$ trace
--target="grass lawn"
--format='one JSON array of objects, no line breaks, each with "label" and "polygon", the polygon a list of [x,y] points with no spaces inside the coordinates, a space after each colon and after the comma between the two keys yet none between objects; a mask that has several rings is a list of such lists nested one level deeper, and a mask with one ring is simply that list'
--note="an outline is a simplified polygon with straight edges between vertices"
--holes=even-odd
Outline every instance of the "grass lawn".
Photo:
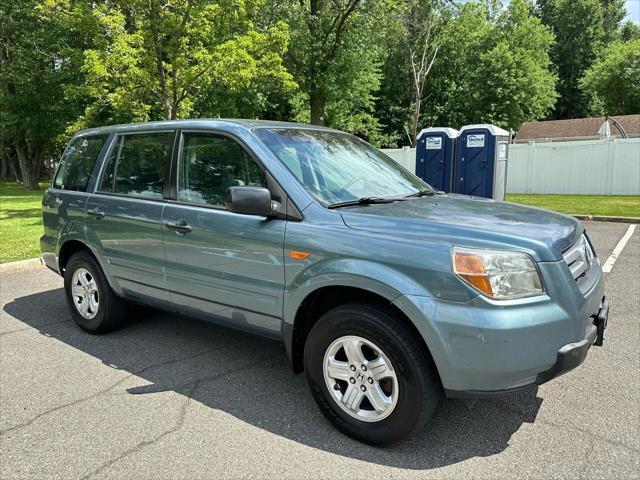
[{"label": "grass lawn", "polygon": [[[41,206],[43,190],[30,192],[25,190],[22,186],[12,182],[0,182],[0,263],[3,263],[37,257],[40,255],[39,239],[43,232]],[[43,183],[42,189],[46,188]]]},{"label": "grass lawn", "polygon": [[601,196],[579,195],[550,195],[528,194],[508,194],[506,199],[511,202],[520,203],[556,211],[568,214],[583,215],[606,216],[640,217],[640,196]]}]

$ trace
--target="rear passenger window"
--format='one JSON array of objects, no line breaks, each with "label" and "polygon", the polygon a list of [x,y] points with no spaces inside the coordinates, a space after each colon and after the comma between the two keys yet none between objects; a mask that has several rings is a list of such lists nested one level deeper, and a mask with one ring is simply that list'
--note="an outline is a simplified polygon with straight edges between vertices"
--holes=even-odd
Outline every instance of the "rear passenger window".
[{"label": "rear passenger window", "polygon": [[108,136],[109,135],[100,135],[96,136],[79,137],[71,141],[66,150],[62,158],[53,183],[54,188],[66,190],[79,191],[85,191],[92,173],[97,158]]},{"label": "rear passenger window", "polygon": [[217,207],[224,207],[224,195],[227,188],[233,186],[261,186],[266,187],[266,179],[262,170],[259,166],[236,141],[226,136],[203,133],[184,133],[183,138],[181,156],[179,167],[179,185],[178,200],[198,204],[205,204]]},{"label": "rear passenger window", "polygon": [[106,167],[102,182],[99,190],[121,194],[141,196],[156,198],[162,198],[165,179],[166,165],[169,158],[172,146],[173,133],[168,132],[152,133],[125,135],[119,137],[113,149]]}]

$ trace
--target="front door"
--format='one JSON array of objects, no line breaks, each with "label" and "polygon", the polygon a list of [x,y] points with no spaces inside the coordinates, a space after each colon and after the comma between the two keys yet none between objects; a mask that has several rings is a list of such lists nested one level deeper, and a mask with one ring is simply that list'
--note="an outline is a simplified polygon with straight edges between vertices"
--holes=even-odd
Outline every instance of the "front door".
[{"label": "front door", "polygon": [[169,172],[169,162],[175,134],[170,132],[124,134],[117,137],[112,148],[96,193],[89,197],[86,206],[88,240],[99,249],[100,256],[105,260],[105,268],[127,296],[146,301],[170,303],[164,280],[164,253],[161,221],[165,202],[164,198],[165,180]]},{"label": "front door", "polygon": [[285,220],[233,213],[224,208],[224,193],[229,186],[266,186],[265,175],[262,169],[236,140],[226,135],[204,132],[182,132],[177,164],[177,201],[168,203],[163,214],[163,230],[166,264],[166,282],[173,302],[179,310],[217,320],[236,327],[275,337],[280,335],[284,281],[283,250]]}]

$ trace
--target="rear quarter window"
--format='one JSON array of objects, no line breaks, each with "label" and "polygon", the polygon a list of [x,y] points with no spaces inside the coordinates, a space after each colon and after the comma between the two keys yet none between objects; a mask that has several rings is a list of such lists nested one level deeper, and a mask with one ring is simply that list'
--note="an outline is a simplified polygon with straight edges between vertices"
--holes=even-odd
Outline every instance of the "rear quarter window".
[{"label": "rear quarter window", "polygon": [[97,135],[93,136],[80,137],[72,140],[68,146],[61,160],[55,177],[53,183],[54,188],[58,189],[76,191],[85,191],[92,174],[96,161],[109,135]]}]

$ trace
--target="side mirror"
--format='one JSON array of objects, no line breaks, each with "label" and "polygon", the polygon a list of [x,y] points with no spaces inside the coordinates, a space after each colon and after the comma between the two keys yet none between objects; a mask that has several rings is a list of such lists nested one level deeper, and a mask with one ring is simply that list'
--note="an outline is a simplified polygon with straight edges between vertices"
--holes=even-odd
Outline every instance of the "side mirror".
[{"label": "side mirror", "polygon": [[226,189],[225,193],[224,202],[225,206],[229,211],[240,214],[267,216],[274,216],[278,214],[281,205],[276,201],[272,200],[269,190],[263,187],[245,186],[233,186]]}]

